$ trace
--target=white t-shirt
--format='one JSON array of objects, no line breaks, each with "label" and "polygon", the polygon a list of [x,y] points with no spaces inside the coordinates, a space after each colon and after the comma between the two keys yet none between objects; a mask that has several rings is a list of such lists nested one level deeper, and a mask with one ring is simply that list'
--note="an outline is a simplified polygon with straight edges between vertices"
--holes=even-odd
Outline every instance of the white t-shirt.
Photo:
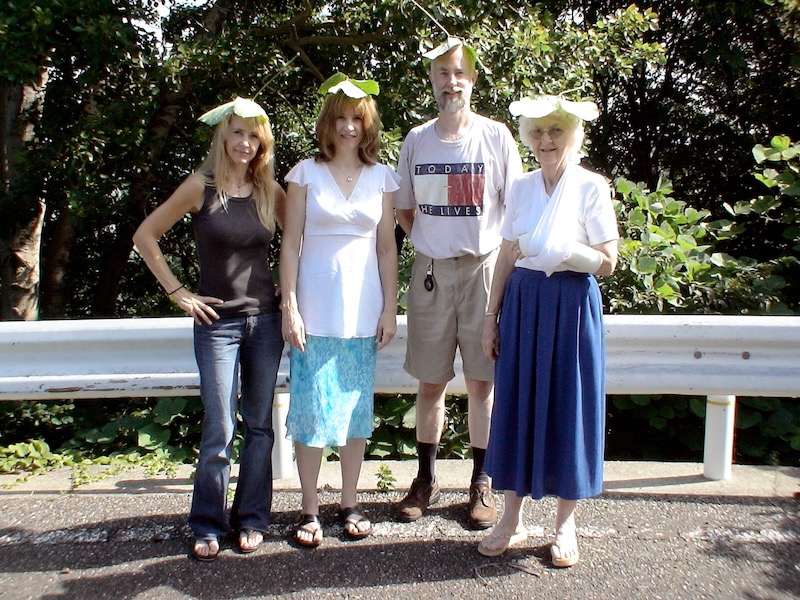
[{"label": "white t-shirt", "polygon": [[398,209],[416,209],[411,238],[416,250],[435,259],[441,259],[467,255],[480,256],[495,250],[501,242],[500,229],[503,219],[505,197],[511,182],[522,174],[521,159],[512,135],[505,125],[473,113],[473,123],[468,133],[458,141],[442,141],[435,131],[436,118],[411,130],[404,141],[398,163],[398,173],[401,178],[400,187],[394,197],[394,206]]},{"label": "white t-shirt", "polygon": [[376,250],[377,227],[383,215],[383,193],[396,191],[398,177],[392,168],[381,164],[363,167],[352,193],[347,199],[343,196],[327,164],[307,158],[294,167],[284,179],[306,189],[306,213],[296,292],[299,311],[309,335],[346,338],[375,336],[384,304]]},{"label": "white t-shirt", "polygon": [[[609,185],[603,176],[576,165],[569,165],[558,184],[565,187],[561,210],[565,211],[564,217],[560,220],[559,235],[564,236],[564,241],[575,241],[587,245],[594,245],[620,238]],[[512,241],[533,230],[544,215],[551,198],[546,194],[541,168],[525,175],[514,182],[508,195],[506,206],[506,216],[502,229],[502,238]],[[536,257],[524,257],[516,261],[515,266],[536,270],[544,270],[536,262]],[[553,271],[564,271],[566,267],[556,266]]]}]

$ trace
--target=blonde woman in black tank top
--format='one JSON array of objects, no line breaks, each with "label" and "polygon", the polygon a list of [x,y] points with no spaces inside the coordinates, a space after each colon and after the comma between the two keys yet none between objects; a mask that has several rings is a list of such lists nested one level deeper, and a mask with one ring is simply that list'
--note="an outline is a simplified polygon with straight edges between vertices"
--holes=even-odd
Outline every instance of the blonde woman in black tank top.
[{"label": "blonde woman in black tank top", "polygon": [[[134,235],[134,245],[167,294],[194,322],[194,343],[200,378],[201,397],[205,408],[202,437],[189,520],[195,539],[190,555],[203,562],[215,559],[220,549],[220,538],[231,529],[238,534],[238,549],[246,554],[257,549],[270,522],[272,491],[271,453],[273,444],[272,409],[275,381],[283,347],[279,302],[268,264],[267,255],[284,193],[273,177],[273,138],[265,111],[254,101],[237,98],[202,115],[199,120],[215,127],[211,148],[205,162],[181,184],[171,196],[145,219]],[[161,251],[157,240],[188,213],[192,216],[200,266],[200,283],[195,293],[176,277]],[[244,427],[244,445],[241,453],[238,483],[229,516],[225,510],[230,471],[230,455],[235,432],[237,410],[241,413]]]}]

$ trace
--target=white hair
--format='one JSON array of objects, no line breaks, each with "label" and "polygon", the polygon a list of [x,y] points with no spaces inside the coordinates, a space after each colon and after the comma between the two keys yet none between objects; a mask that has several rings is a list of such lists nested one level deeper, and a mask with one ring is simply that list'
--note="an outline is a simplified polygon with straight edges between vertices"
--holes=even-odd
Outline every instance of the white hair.
[{"label": "white hair", "polygon": [[581,150],[585,135],[583,120],[576,116],[559,109],[544,117],[539,118],[519,117],[519,133],[520,139],[525,146],[532,150],[534,141],[530,135],[531,129],[544,121],[549,117],[554,116],[560,117],[566,126],[565,129],[565,134],[569,136],[571,140],[569,151],[569,156],[570,162],[579,163],[582,157]]}]

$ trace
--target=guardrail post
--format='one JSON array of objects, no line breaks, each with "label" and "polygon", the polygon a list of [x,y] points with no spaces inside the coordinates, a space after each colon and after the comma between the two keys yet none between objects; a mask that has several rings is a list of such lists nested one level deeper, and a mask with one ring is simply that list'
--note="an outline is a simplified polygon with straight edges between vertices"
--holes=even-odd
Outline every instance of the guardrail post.
[{"label": "guardrail post", "polygon": [[720,396],[708,396],[706,406],[704,457],[704,477],[716,480],[731,479],[732,468],[736,395],[722,395]]},{"label": "guardrail post", "polygon": [[273,479],[283,479],[293,477],[293,450],[291,441],[286,438],[286,419],[289,407],[290,395],[289,391],[276,391],[274,396],[273,415],[274,444],[272,454]]}]

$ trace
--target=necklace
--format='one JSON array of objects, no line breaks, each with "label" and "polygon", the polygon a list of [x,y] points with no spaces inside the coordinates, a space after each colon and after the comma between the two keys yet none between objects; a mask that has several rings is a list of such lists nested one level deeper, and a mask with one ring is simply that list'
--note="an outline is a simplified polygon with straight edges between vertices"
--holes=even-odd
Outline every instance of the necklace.
[{"label": "necklace", "polygon": [[351,175],[349,174],[340,167],[335,165],[331,165],[335,167],[334,168],[345,176],[347,182],[353,182],[355,177],[358,175],[363,167],[363,163],[357,167],[356,172]]},{"label": "necklace", "polygon": [[246,186],[248,183],[246,180],[241,183],[234,183],[237,189],[236,197],[242,197],[241,194],[241,188]]}]

